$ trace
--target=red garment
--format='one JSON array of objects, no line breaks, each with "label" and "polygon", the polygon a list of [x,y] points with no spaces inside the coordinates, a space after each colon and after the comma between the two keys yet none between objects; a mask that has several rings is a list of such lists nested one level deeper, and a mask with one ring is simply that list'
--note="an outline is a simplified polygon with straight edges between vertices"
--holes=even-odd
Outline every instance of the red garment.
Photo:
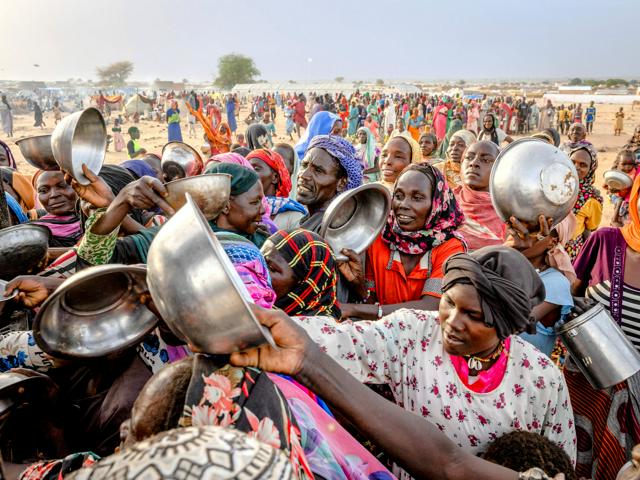
[{"label": "red garment", "polygon": [[450,355],[450,360],[460,379],[467,388],[477,393],[484,393],[493,391],[500,386],[506,372],[510,348],[510,336],[504,342],[504,348],[496,362],[488,369],[480,372],[473,383],[469,383],[469,367],[466,359],[460,356]]},{"label": "red garment", "polygon": [[441,298],[441,287],[444,274],[443,267],[447,259],[455,253],[465,253],[465,245],[457,238],[452,238],[425,253],[412,272],[406,273],[402,264],[398,251],[391,252],[388,244],[379,236],[367,251],[365,279],[368,287],[375,293],[380,304],[387,305],[419,300],[425,295]]},{"label": "red garment", "polygon": [[305,116],[306,114],[306,106],[304,101],[297,100],[299,101],[294,102],[292,106],[294,110],[293,118],[294,122],[304,128],[307,128],[307,121]]},{"label": "red garment", "polygon": [[458,230],[464,237],[470,250],[475,250],[486,246],[497,245],[501,245],[504,241],[506,234],[506,225],[497,214],[491,201],[491,197],[489,192],[476,191],[464,186],[460,186],[454,189],[454,194],[465,216],[465,222]]}]

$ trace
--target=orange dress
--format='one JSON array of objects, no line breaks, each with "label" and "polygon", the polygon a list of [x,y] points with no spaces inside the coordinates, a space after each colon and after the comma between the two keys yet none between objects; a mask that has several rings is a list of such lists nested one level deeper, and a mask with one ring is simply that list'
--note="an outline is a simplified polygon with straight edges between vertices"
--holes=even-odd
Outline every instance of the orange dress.
[{"label": "orange dress", "polygon": [[442,281],[444,274],[443,270],[444,264],[449,257],[456,253],[465,252],[465,247],[462,241],[456,238],[452,238],[425,253],[412,272],[406,273],[402,264],[399,251],[391,251],[388,244],[379,236],[367,251],[365,277],[367,288],[374,292],[381,305],[387,305],[419,300],[425,295],[441,298]]}]

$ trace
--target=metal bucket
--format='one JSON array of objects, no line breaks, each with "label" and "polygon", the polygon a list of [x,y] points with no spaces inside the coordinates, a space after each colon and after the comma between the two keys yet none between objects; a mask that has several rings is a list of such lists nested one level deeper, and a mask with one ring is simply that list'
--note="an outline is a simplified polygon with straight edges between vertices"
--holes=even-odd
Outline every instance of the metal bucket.
[{"label": "metal bucket", "polygon": [[558,331],[561,338],[578,367],[594,388],[600,389],[608,388],[629,378],[640,370],[640,355],[602,305],[598,304],[583,314],[561,326]]}]

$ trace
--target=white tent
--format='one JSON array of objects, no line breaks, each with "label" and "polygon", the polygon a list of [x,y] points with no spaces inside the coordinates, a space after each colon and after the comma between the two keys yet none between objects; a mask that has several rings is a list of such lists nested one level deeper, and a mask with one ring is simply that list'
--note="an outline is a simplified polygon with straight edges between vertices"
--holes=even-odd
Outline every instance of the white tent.
[{"label": "white tent", "polygon": [[125,111],[129,114],[138,113],[143,114],[152,110],[152,105],[141,100],[139,94],[135,94],[126,102],[125,107]]}]

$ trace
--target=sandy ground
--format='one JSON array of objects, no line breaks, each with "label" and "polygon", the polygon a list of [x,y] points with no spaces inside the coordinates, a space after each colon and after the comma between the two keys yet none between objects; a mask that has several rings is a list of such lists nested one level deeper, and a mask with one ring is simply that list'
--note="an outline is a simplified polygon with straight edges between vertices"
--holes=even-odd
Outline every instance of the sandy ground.
[{"label": "sandy ground", "polygon": [[[597,184],[602,185],[602,172],[611,166],[619,149],[627,142],[636,124],[640,123],[640,111],[632,112],[629,106],[625,107],[625,126],[623,135],[617,137],[613,135],[613,124],[615,112],[619,109],[619,105],[599,105],[593,134],[588,137],[599,152],[599,166],[597,176]],[[33,115],[17,115],[14,119],[14,139],[0,138],[10,145],[18,164],[19,170],[28,173],[32,173],[36,170],[25,162],[18,147],[10,141],[33,135],[52,133],[54,126],[53,114],[49,111],[45,115],[46,129],[33,128]],[[143,120],[138,125],[141,131],[141,137],[140,144],[150,152],[160,153],[167,140],[167,130],[166,125]],[[196,135],[192,137],[187,136],[187,123],[182,123],[183,140],[199,151],[203,141],[203,129],[196,124]],[[277,111],[276,120],[276,130],[279,136],[273,141],[292,143],[285,136],[284,118],[281,111]],[[107,154],[105,163],[116,164],[127,159],[126,151],[114,152],[112,143]],[[606,199],[605,203],[604,216],[601,226],[605,226],[609,224],[613,211],[611,203]],[[238,133],[242,133],[246,130],[246,126],[242,120],[248,115],[248,109],[245,105],[240,111],[240,117]],[[123,128],[124,133],[131,124],[125,124]],[[110,125],[106,128],[110,132]]]}]

